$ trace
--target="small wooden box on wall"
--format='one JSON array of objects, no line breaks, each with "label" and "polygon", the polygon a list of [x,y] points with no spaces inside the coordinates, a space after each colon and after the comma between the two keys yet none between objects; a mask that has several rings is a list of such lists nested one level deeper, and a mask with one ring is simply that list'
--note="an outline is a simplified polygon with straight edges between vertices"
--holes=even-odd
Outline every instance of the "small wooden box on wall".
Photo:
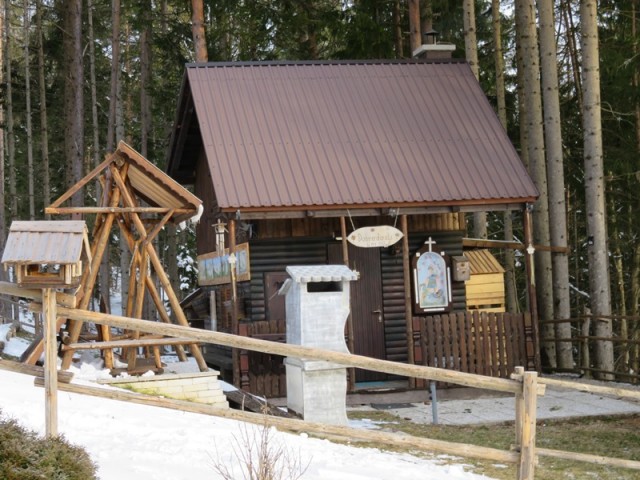
[{"label": "small wooden box on wall", "polygon": [[452,273],[453,281],[461,282],[462,281],[469,281],[471,272],[470,264],[469,260],[464,256],[452,256]]},{"label": "small wooden box on wall", "polygon": [[19,286],[43,288],[61,288],[65,289],[76,288],[80,283],[83,265],[83,261],[90,263],[91,256],[87,228],[84,221],[14,221],[11,226],[2,259],[2,263],[6,269],[13,266],[15,274],[15,281]]}]

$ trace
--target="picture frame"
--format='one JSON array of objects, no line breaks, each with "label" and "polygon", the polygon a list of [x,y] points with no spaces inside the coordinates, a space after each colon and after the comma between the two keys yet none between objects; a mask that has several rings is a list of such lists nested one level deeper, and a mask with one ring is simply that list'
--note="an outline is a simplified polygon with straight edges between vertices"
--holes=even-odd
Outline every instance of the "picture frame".
[{"label": "picture frame", "polygon": [[[216,252],[204,254],[197,257],[198,273],[198,284],[201,286],[210,286],[231,283],[231,275],[229,259],[229,249],[225,249],[222,255]],[[235,250],[236,262],[236,282],[249,281],[251,277],[250,268],[250,264],[249,243],[243,243],[236,246]]]},{"label": "picture frame", "polygon": [[448,256],[430,251],[420,251],[415,254],[412,262],[413,284],[413,305],[415,314],[422,314],[434,312],[447,312],[451,310],[452,304],[452,299],[451,276]]}]

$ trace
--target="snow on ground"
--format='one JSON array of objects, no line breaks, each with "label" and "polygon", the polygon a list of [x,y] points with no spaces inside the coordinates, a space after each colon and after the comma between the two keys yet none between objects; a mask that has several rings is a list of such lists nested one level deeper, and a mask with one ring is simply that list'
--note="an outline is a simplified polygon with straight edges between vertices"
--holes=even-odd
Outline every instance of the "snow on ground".
[{"label": "snow on ground", "polygon": [[[235,450],[244,445],[242,438],[249,432],[259,437],[263,428],[227,419],[80,395],[61,391],[58,395],[58,410],[59,432],[71,442],[84,447],[98,466],[98,475],[102,480],[155,479],[192,480],[221,478],[215,471],[215,465],[224,464],[234,472],[234,478],[244,478]],[[487,478],[467,471],[461,460],[444,457],[427,459],[407,454],[392,453],[370,448],[358,448],[309,437],[305,434],[296,435],[270,430],[271,445],[282,445],[293,459],[299,458],[302,464],[309,464],[302,479],[313,480],[337,479],[342,480],[404,479],[427,478],[434,480],[467,480]],[[0,370],[0,410],[3,416],[16,418],[23,426],[44,434],[44,390],[33,385],[33,377]],[[74,382],[87,383],[107,374],[90,363],[84,362],[74,368]],[[360,428],[375,428],[374,423],[365,421],[352,424]]]}]

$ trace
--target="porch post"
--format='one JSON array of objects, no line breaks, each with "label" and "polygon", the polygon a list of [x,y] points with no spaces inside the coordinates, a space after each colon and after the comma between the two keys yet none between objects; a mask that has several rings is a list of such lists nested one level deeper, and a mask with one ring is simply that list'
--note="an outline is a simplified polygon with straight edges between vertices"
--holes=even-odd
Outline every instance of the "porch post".
[{"label": "porch post", "polygon": [[526,204],[523,214],[523,224],[524,242],[526,246],[525,255],[525,259],[526,279],[529,303],[529,310],[531,314],[532,335],[534,336],[535,353],[535,361],[536,369],[540,370],[540,357],[538,349],[539,341],[538,309],[537,307],[535,273],[533,260],[533,256],[535,251],[532,233],[532,214],[533,204]]},{"label": "porch post", "polygon": [[[235,272],[235,262],[230,265],[231,289],[231,332],[234,336],[239,334],[238,310],[237,305],[237,288]],[[236,387],[241,387],[242,377],[241,379],[240,362],[240,351],[236,348],[232,348],[232,355],[233,382]],[[229,254],[235,254],[236,242],[236,223],[235,219],[231,218],[228,225],[229,243]]]},{"label": "porch post", "polygon": [[[346,220],[344,216],[340,216],[342,253],[344,265],[349,268],[349,260],[347,236],[346,224]],[[351,312],[350,312],[347,318],[346,328],[347,338],[347,345],[350,352],[354,354],[354,345],[353,322]],[[355,392],[355,368],[348,368],[348,383],[347,387],[349,392]],[[351,283],[349,287],[351,289]]]},{"label": "porch post", "polygon": [[[407,360],[409,364],[415,364],[413,333],[413,320],[411,294],[411,274],[409,256],[409,249],[408,228],[407,215],[401,215],[401,225],[403,236],[402,243],[403,241],[403,259],[404,294],[405,304],[406,327],[407,349],[408,358]],[[413,389],[416,385],[416,378],[409,378],[409,388]]]}]

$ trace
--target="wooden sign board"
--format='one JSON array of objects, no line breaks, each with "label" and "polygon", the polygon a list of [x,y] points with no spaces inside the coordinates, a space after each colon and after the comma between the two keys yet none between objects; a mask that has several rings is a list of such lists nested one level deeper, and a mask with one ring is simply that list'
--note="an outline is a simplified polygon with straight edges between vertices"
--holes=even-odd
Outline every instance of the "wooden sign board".
[{"label": "wooden sign board", "polygon": [[388,247],[398,242],[403,237],[403,233],[399,230],[390,226],[385,225],[381,226],[376,226],[359,228],[351,233],[347,238],[350,243],[358,247],[367,248]]},{"label": "wooden sign board", "polygon": [[[221,255],[216,252],[208,253],[197,257],[198,269],[198,284],[201,286],[206,286],[224,284],[231,282],[229,255],[229,249],[225,249],[224,254]],[[236,258],[236,280],[239,282],[250,280],[249,246],[247,242],[236,246],[235,252]]]}]

